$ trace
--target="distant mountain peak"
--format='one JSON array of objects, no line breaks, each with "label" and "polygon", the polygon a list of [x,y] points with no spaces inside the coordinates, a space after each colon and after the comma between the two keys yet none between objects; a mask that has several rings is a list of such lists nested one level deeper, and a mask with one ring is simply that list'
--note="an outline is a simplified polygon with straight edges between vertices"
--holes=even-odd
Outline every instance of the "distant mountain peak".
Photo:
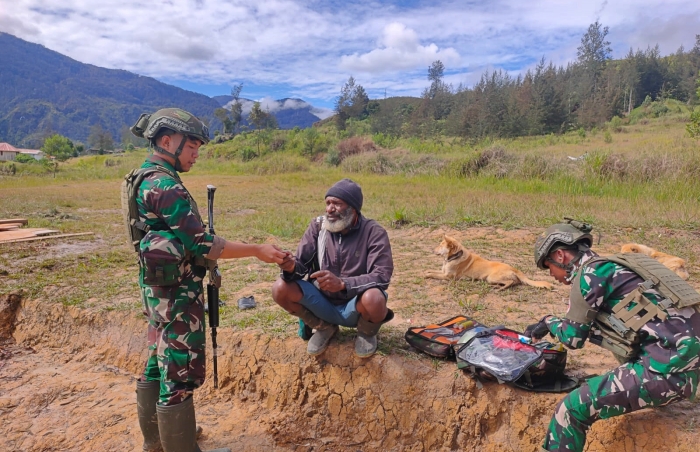
[{"label": "distant mountain peak", "polygon": [[[313,123],[333,115],[333,111],[329,109],[315,106],[301,99],[295,98],[285,98],[275,100],[271,98],[264,98],[259,101],[263,110],[268,111],[275,116],[280,128],[285,129],[293,128],[297,126],[303,128],[310,127]],[[224,108],[230,109],[233,102],[233,97],[228,95],[214,96],[214,99]],[[251,110],[255,101],[245,98],[239,98],[242,105],[244,119],[247,117]]]}]

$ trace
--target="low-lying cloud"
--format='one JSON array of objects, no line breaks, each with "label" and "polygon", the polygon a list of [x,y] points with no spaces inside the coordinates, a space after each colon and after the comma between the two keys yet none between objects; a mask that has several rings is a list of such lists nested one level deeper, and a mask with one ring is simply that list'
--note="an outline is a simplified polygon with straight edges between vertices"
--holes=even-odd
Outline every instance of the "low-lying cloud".
[{"label": "low-lying cloud", "polygon": [[403,24],[395,22],[385,26],[380,43],[380,47],[363,54],[342,55],[340,67],[349,71],[357,71],[371,73],[379,73],[404,70],[413,70],[419,67],[426,67],[436,60],[441,60],[444,64],[457,65],[460,59],[458,52],[453,48],[439,49],[437,45],[433,43],[425,46],[421,45],[417,33]]},{"label": "low-lying cloud", "polygon": [[[333,115],[333,111],[327,108],[315,107],[307,102],[300,99],[294,99],[290,98],[281,100],[276,100],[270,97],[266,97],[257,101],[260,103],[260,108],[264,111],[274,114],[282,110],[309,108],[309,112],[320,119],[324,119]],[[242,109],[242,114],[245,116],[249,114],[253,108],[255,101],[241,98],[240,101]],[[230,109],[233,101],[229,101],[224,107],[225,108]]]}]

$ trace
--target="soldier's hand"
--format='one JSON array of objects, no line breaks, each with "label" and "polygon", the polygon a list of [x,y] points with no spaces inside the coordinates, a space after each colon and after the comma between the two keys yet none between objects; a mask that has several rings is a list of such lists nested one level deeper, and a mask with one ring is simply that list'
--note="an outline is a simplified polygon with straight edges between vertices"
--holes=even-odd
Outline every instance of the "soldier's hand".
[{"label": "soldier's hand", "polygon": [[345,289],[345,283],[339,278],[331,272],[327,270],[322,270],[314,273],[310,275],[310,278],[315,279],[318,285],[319,289],[329,292],[339,292]]},{"label": "soldier's hand", "polygon": [[267,244],[263,245],[258,245],[258,252],[256,257],[260,260],[264,262],[269,263],[281,264],[284,260],[288,253],[280,249],[274,245]]},{"label": "soldier's hand", "polygon": [[294,255],[290,252],[285,251],[286,254],[283,260],[279,265],[280,269],[284,271],[285,272],[290,273],[294,271],[296,265]]},{"label": "soldier's hand", "polygon": [[528,325],[523,335],[531,338],[535,340],[539,340],[546,336],[550,332],[548,327],[544,320],[542,320],[534,324]]}]

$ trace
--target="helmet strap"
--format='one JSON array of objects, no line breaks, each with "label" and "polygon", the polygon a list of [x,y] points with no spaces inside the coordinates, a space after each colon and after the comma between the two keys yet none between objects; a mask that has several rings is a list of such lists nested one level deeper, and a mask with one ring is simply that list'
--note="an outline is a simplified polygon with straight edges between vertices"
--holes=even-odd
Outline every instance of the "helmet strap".
[{"label": "helmet strap", "polygon": [[581,244],[578,244],[578,253],[566,264],[559,263],[552,259],[548,257],[547,259],[548,265],[553,265],[557,267],[566,271],[566,275],[565,280],[570,283],[573,279],[575,271],[580,267],[580,261],[586,252],[589,248]]},{"label": "helmet strap", "polygon": [[151,147],[157,152],[161,153],[174,158],[175,162],[174,167],[176,171],[181,172],[182,168],[180,163],[179,158],[183,150],[185,144],[188,138],[185,134],[183,137],[175,153],[172,153],[159,146],[154,143],[151,143]]}]

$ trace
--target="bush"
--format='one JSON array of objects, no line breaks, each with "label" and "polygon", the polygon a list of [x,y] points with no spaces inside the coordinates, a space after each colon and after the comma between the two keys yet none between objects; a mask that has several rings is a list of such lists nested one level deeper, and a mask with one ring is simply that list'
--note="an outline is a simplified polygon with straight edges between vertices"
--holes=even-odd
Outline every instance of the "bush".
[{"label": "bush", "polygon": [[377,152],[377,147],[373,141],[367,137],[355,136],[342,140],[335,146],[338,153],[338,156],[341,161],[350,156],[370,152]]},{"label": "bush", "polygon": [[606,129],[604,133],[604,141],[609,144],[612,143],[613,139],[610,130]]},{"label": "bush", "polygon": [[258,156],[258,155],[254,149],[250,147],[246,147],[242,149],[241,149],[240,153],[242,161],[245,162],[252,160]]},{"label": "bush", "polygon": [[0,174],[7,175],[15,175],[16,173],[16,166],[14,163],[10,162],[0,162]]},{"label": "bush", "polygon": [[692,137],[700,137],[700,109],[696,109],[690,116],[689,121],[686,125],[686,130],[688,134]]},{"label": "bush", "polygon": [[622,128],[622,119],[618,116],[614,116],[610,121],[609,125],[611,129],[615,132],[621,132]]},{"label": "bush", "polygon": [[332,150],[330,151],[329,151],[325,158],[325,163],[331,166],[336,166],[340,165],[341,161],[341,160],[337,151],[338,150]]},{"label": "bush", "polygon": [[24,154],[18,154],[15,159],[16,163],[30,164],[37,163],[39,162],[30,155]]},{"label": "bush", "polygon": [[505,161],[512,158],[502,147],[495,146],[467,157],[451,161],[445,169],[445,174],[455,177],[467,177],[477,175],[489,166],[496,168],[495,173],[503,173],[499,170]]}]

